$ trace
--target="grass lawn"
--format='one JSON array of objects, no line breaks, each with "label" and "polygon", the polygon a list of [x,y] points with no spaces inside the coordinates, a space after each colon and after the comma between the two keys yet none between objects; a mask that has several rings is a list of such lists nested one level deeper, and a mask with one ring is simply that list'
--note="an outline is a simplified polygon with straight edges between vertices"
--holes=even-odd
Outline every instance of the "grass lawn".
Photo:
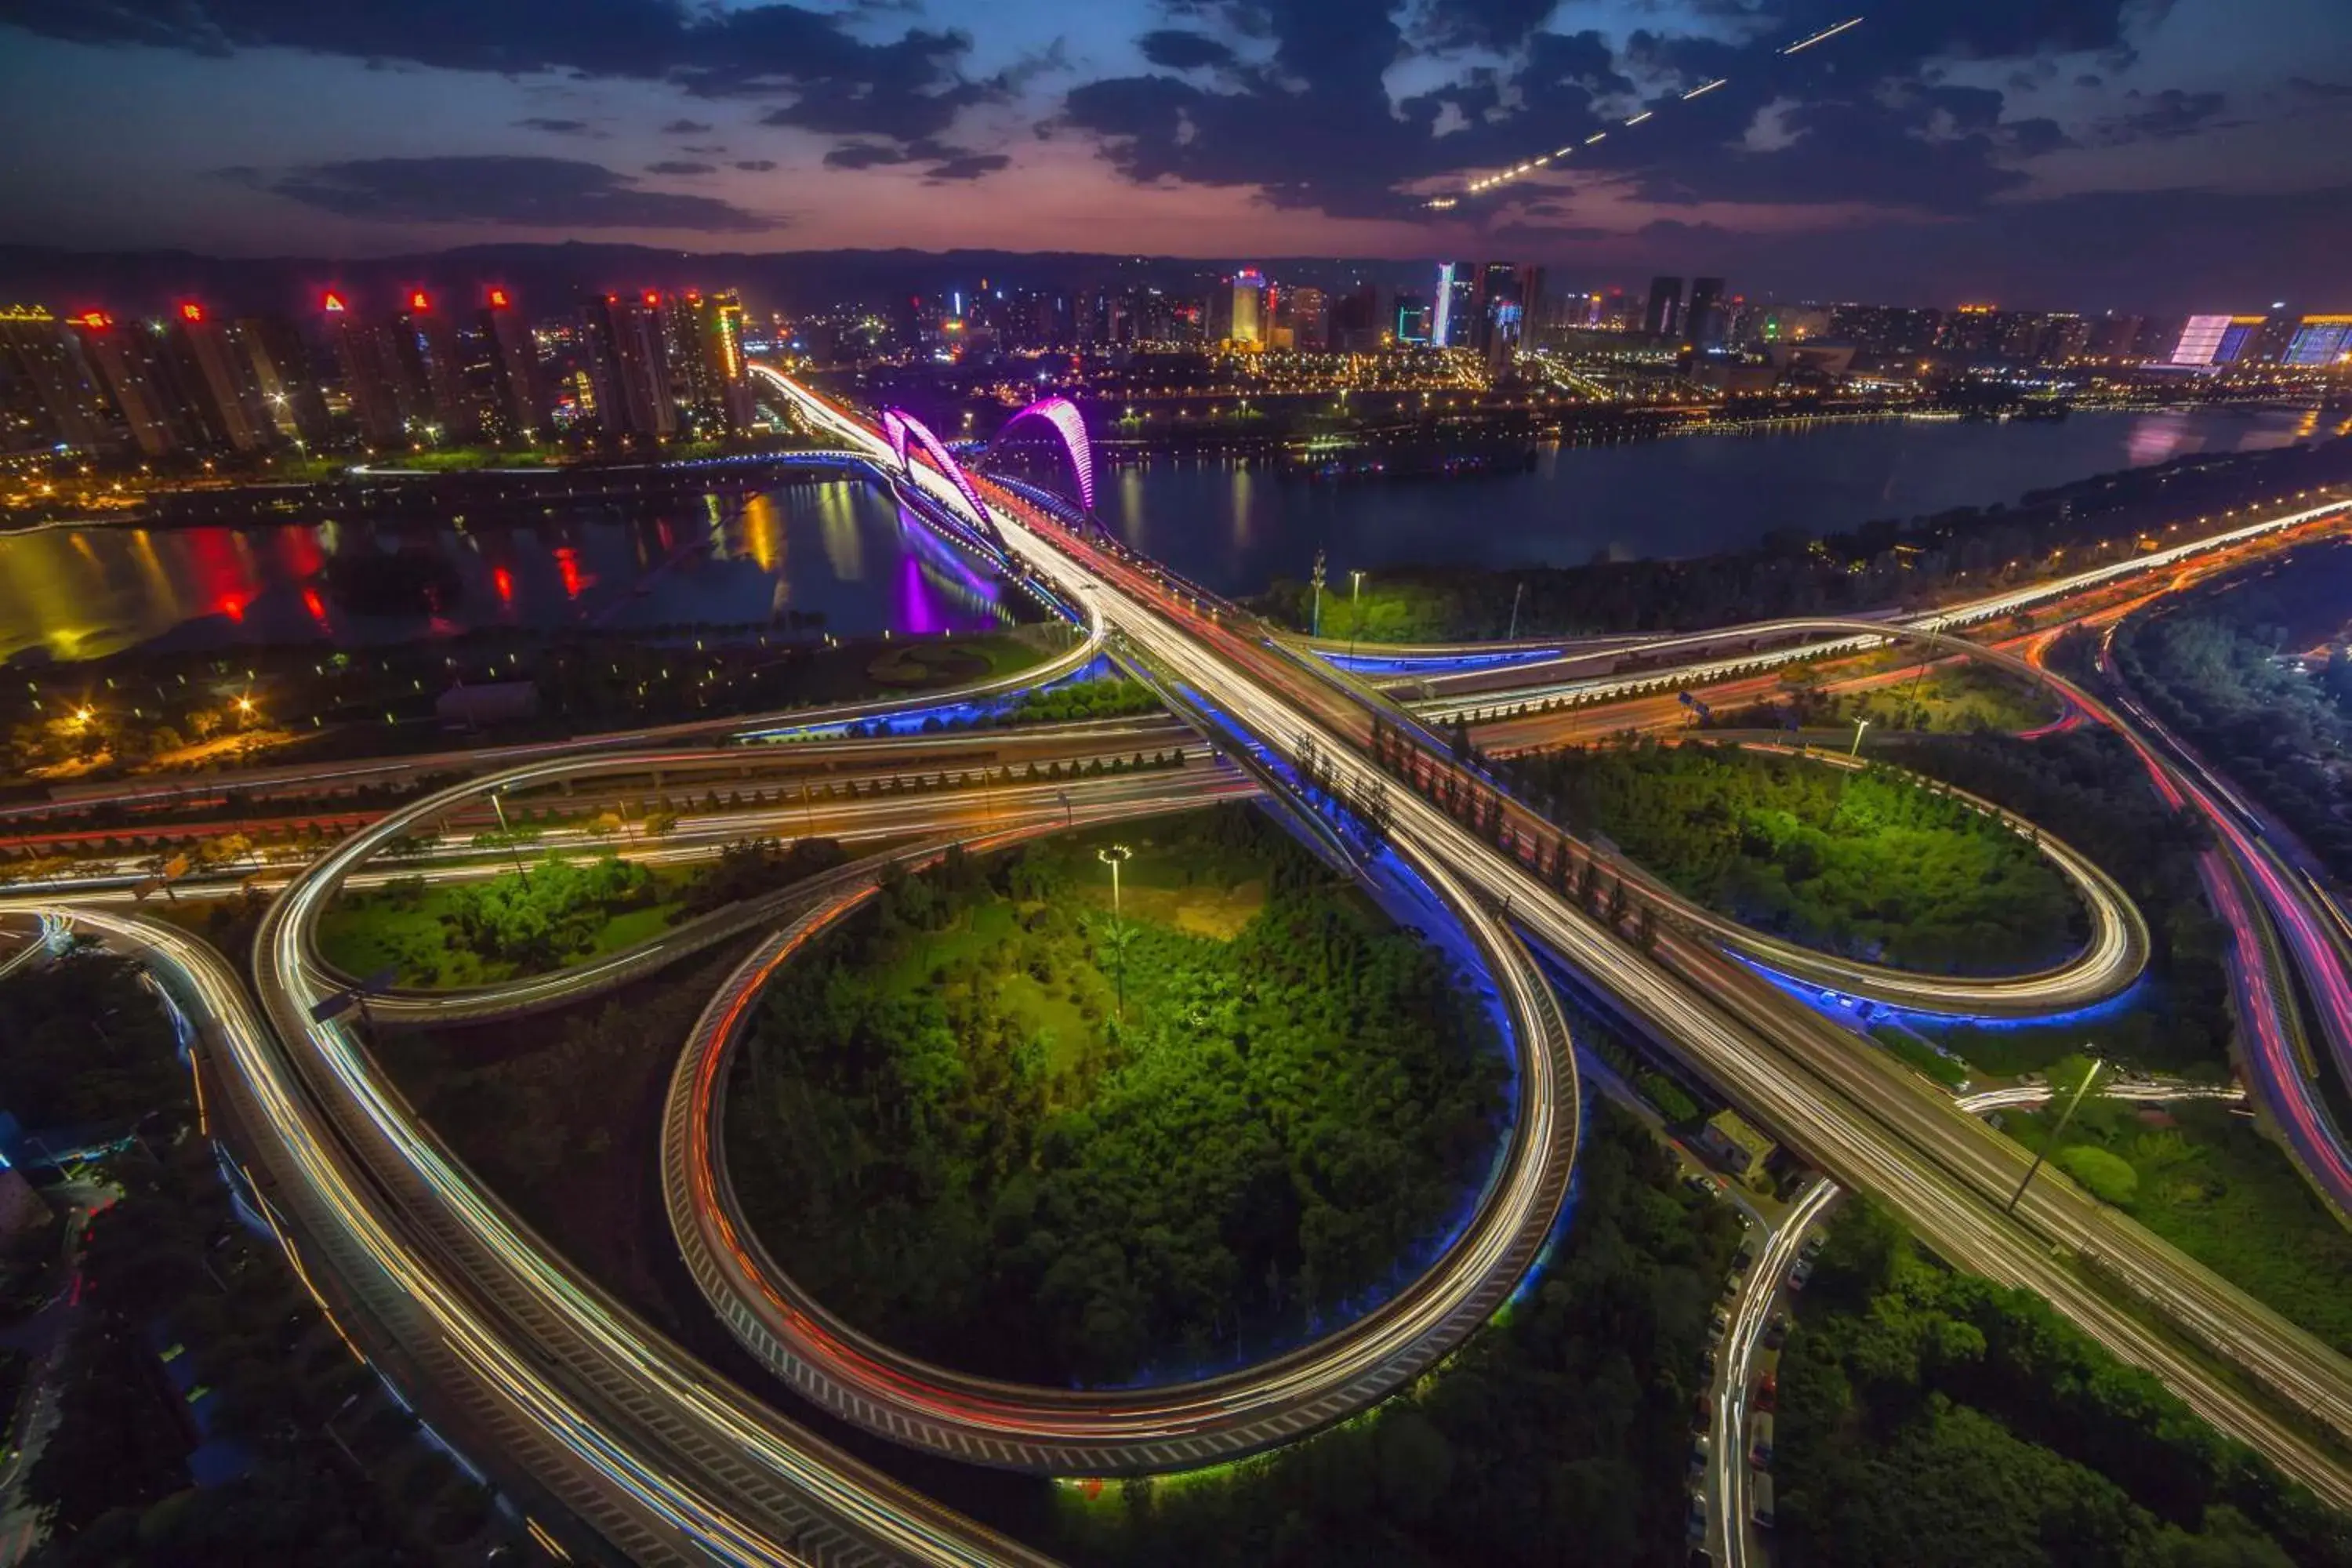
[{"label": "grass lawn", "polygon": [[[2246,1118],[2216,1102],[2186,1101],[2147,1111],[2148,1108],[2089,1099],[2076,1112],[2053,1161],[2064,1168],[2070,1150],[2101,1151],[2129,1166],[2128,1179],[2105,1162],[2084,1169],[2111,1171],[2121,1184],[2119,1209],[2336,1349],[2352,1353],[2352,1235],[2319,1203],[2284,1155]],[[2005,1113],[2005,1131],[2032,1148],[2039,1146],[2053,1112]]]},{"label": "grass lawn", "polygon": [[1935,667],[1918,686],[1915,702],[1911,682],[1906,680],[1849,697],[1851,713],[1871,719],[1874,724],[1892,723],[1906,713],[1915,716],[1908,727],[1939,732],[2027,730],[2059,718],[2059,704],[2047,691],[1999,670],[1972,663]]},{"label": "grass lawn", "polygon": [[868,659],[865,672],[873,688],[884,692],[917,691],[1015,673],[1042,662],[1054,649],[1046,637],[995,633],[943,639],[896,641]]},{"label": "grass lawn", "polygon": [[[401,986],[431,989],[471,987],[518,978],[519,971],[513,963],[484,959],[470,951],[450,945],[441,918],[451,907],[449,889],[428,886],[415,902],[397,900],[380,892],[347,892],[336,899],[319,921],[318,942],[321,957],[346,974],[362,977],[391,965]],[[677,908],[682,874],[668,868],[652,872],[661,895],[650,905],[616,911],[594,931],[590,949],[569,955],[562,968],[629,947],[666,930]]]},{"label": "grass lawn", "polygon": [[2220,1066],[2209,1058],[2183,1058],[2176,1033],[2169,1026],[2172,1010],[2164,982],[2151,981],[2146,999],[2125,1010],[2093,1018],[2052,1025],[2021,1024],[1991,1026],[1921,1018],[1909,1021],[1916,1031],[1958,1054],[1986,1077],[2008,1078],[2046,1070],[2064,1057],[2087,1051],[2109,1061],[2198,1079],[2219,1079]]}]

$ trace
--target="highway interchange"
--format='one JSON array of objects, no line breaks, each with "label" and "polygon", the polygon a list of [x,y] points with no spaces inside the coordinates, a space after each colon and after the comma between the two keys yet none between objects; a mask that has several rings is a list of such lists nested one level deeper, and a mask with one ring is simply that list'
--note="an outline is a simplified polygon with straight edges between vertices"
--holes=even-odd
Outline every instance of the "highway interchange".
[{"label": "highway interchange", "polygon": [[[755,926],[773,929],[718,995],[681,1056],[664,1161],[679,1246],[730,1329],[815,1402],[892,1436],[989,1462],[1069,1474],[1173,1468],[1280,1440],[1373,1400],[1436,1361],[1508,1296],[1552,1225],[1572,1158],[1578,1089],[1572,1054],[1530,947],[1560,960],[1606,1005],[1846,1186],[1878,1196],[1956,1264],[2042,1292],[2075,1322],[2340,1508],[2352,1503],[2341,1444],[2352,1417],[2352,1366],[2228,1283],[2058,1180],[2037,1183],[2013,1216],[2000,1212],[2026,1157],[1963,1109],[1756,968],[1803,966],[1650,888],[1668,918],[1646,952],[1409,789],[1387,789],[1394,817],[1380,846],[1328,826],[1340,815],[1295,778],[1302,750],[1334,770],[1339,799],[1373,786],[1366,748],[1373,715],[1423,734],[1457,708],[1402,706],[1113,546],[1076,535],[1010,487],[981,486],[985,515],[936,467],[898,460],[873,426],[771,374],[771,387],[970,534],[988,539],[1085,622],[1085,633],[1047,673],[1066,674],[1107,647],[1151,676],[1229,756],[1174,770],[848,802],[800,799],[698,824],[660,852],[689,856],[749,830],[909,844],[982,841],[1265,790],[1285,797],[1370,877],[1427,888],[1477,953],[1507,1005],[1523,1083],[1509,1146],[1469,1228],[1416,1283],[1361,1322],[1274,1363],[1202,1385],[1046,1400],[905,1363],[789,1296],[789,1264],[733,1248],[707,1138],[707,1099],[740,1009],[769,970],[870,883],[872,859],[614,962],[466,999],[476,1016],[568,1002]],[[1039,1559],[766,1408],[665,1337],[540,1240],[416,1121],[345,1016],[316,1016],[347,985],[315,952],[317,914],[386,845],[494,790],[662,775],[788,776],[810,749],[688,746],[734,731],[845,726],[872,710],[845,709],[471,754],[465,783],[400,806],[293,874],[268,910],[253,958],[258,1006],[218,952],[92,887],[12,899],[10,908],[68,917],[143,955],[202,1030],[199,1086],[322,1300],[385,1371],[485,1435],[573,1549],[650,1561],[1021,1563]],[[1504,661],[1510,687],[1456,700],[1481,713],[1722,682],[1771,661],[1984,620],[2271,532],[2335,520],[2335,502],[2074,578],[1948,610],[1913,626],[1789,624],[1689,639],[1701,658],[1615,680],[1524,650]],[[2240,981],[2259,1037],[2254,1090],[2326,1188],[2344,1152],[2294,1056],[2291,1011],[2259,1009],[2287,961],[2322,997],[2343,980],[2344,934],[2318,889],[2241,823],[2220,885],[2251,887],[2288,939]],[[2095,932],[2082,955],[2049,975],[1905,995],[1921,977],[1846,971],[1843,989],[1930,1007],[2049,1012],[2120,989],[2144,961],[2147,933],[2120,891],[2085,861],[2074,868]],[[2169,738],[2037,670],[2086,712],[2136,739],[2159,781],[2218,818],[2242,808]],[[1072,754],[1133,750],[1133,731],[1067,737]],[[455,853],[427,862],[435,876],[497,869]],[[894,742],[837,742],[881,767]],[[392,994],[377,1008],[430,1010],[436,1003]],[[2323,1024],[2331,1050],[2345,1051],[2342,1012]],[[1743,1302],[1738,1326],[1750,1344],[1763,1319]]]}]

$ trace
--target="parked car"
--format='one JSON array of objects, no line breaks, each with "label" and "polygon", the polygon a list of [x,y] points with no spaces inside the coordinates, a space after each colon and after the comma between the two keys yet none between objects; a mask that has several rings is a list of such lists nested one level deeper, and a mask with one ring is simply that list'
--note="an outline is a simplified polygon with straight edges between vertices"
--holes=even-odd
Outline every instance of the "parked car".
[{"label": "parked car", "polygon": [[1767,1369],[1759,1376],[1751,1403],[1756,1410],[1769,1412],[1777,1409],[1777,1370]]}]

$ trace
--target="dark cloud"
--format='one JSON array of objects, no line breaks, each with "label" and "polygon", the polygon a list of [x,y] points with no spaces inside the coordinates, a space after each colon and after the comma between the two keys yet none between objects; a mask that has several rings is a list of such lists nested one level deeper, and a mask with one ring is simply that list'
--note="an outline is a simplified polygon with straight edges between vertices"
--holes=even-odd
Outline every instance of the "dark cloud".
[{"label": "dark cloud", "polygon": [[765,173],[773,171],[779,166],[775,161],[763,159],[737,161],[732,166],[739,171],[753,173]]},{"label": "dark cloud", "polygon": [[877,142],[847,142],[828,151],[823,162],[831,168],[856,171],[878,167],[920,163],[931,165],[924,171],[925,178],[937,181],[971,181],[1003,169],[1012,163],[1009,154],[982,153],[926,138],[919,138],[902,145]]},{"label": "dark cloud", "polygon": [[[1886,7],[1816,49],[1781,57],[1785,45],[1849,19],[1852,0],[1696,0],[1706,31],[1636,29],[1616,48],[1601,33],[1546,30],[1557,5],[1541,0],[1162,0],[1162,9],[1192,26],[1145,33],[1138,46],[1157,72],[1084,83],[1070,91],[1051,130],[1090,135],[1115,167],[1134,181],[1258,187],[1272,204],[1350,216],[1411,216],[1422,210],[1408,187],[1436,175],[1498,168],[1559,147],[1577,148],[1564,166],[1623,183],[1638,197],[1664,203],[1863,204],[1946,214],[1973,210],[2025,184],[2018,162],[2071,144],[2070,132],[2051,120],[2007,121],[2008,90],[1950,82],[1948,67],[1966,60],[2012,65],[2004,76],[2036,84],[2062,79],[2059,58],[2086,54],[2113,70],[2129,57],[2131,28],[2162,13],[2168,0],[1989,0]],[[1398,104],[1390,100],[1386,75],[1400,61],[1430,47],[1478,49],[1495,58]],[[1655,122],[1588,150],[1586,138],[1612,128],[1645,89]],[[1729,85],[1686,103],[1683,92],[1720,77]],[[1243,37],[1271,46],[1271,59],[1233,47]],[[1215,64],[1213,85],[1180,74]]]},{"label": "dark cloud", "polygon": [[678,135],[707,134],[715,128],[711,125],[688,119],[677,119],[665,124],[661,129],[663,134]]},{"label": "dark cloud", "polygon": [[845,25],[861,13],[835,15],[782,3],[729,8],[659,0],[502,0],[490,4],[433,3],[424,7],[350,0],[110,0],[100,5],[58,4],[56,0],[0,0],[0,21],[53,37],[99,45],[137,45],[218,57],[248,48],[278,47],[366,60],[505,74],[561,70],[583,77],[670,81],[699,96],[786,100],[765,121],[831,132],[906,138],[938,134],[965,105],[999,96],[1000,89],[966,80],[961,68],[972,43],[965,34],[909,27],[894,39],[870,43]]},{"label": "dark cloud", "polygon": [[2168,88],[2154,94],[2128,93],[2126,99],[2137,106],[2129,112],[2102,121],[2098,128],[2101,139],[2112,144],[2147,140],[2171,140],[2232,123],[2218,120],[2227,106],[2226,95],[2219,91],[2192,92]]},{"label": "dark cloud", "polygon": [[513,122],[517,127],[534,130],[552,134],[582,136],[593,134],[592,127],[585,121],[541,117],[528,117]]},{"label": "dark cloud", "polygon": [[729,149],[723,144],[682,144],[679,150],[688,153],[707,156],[717,155],[726,153]]},{"label": "dark cloud", "polygon": [[688,176],[708,174],[716,172],[714,165],[706,163],[680,160],[663,160],[646,165],[646,172],[657,175]]},{"label": "dark cloud", "polygon": [[974,153],[950,159],[924,171],[927,180],[969,182],[1006,168],[1012,163],[1009,155],[999,153]]},{"label": "dark cloud", "polygon": [[2352,83],[2341,83],[2321,80],[2301,76],[2292,76],[2287,79],[2289,87],[2301,94],[2324,99],[2337,99],[2352,97]]},{"label": "dark cloud", "polygon": [[1138,47],[1149,63],[1164,68],[1181,70],[1227,66],[1235,61],[1234,51],[1229,45],[1199,33],[1179,29],[1161,29],[1147,33],[1138,39]]},{"label": "dark cloud", "polygon": [[1524,41],[1556,8],[1557,0],[1431,0],[1422,14],[1426,43],[1434,48],[1481,47],[1507,51]]},{"label": "dark cloud", "polygon": [[630,179],[593,163],[549,157],[484,155],[355,160],[310,165],[269,174],[240,169],[232,176],[301,204],[348,217],[395,223],[446,223],[551,229],[614,228],[746,234],[782,226],[780,221],[755,215],[716,198],[638,189]]}]

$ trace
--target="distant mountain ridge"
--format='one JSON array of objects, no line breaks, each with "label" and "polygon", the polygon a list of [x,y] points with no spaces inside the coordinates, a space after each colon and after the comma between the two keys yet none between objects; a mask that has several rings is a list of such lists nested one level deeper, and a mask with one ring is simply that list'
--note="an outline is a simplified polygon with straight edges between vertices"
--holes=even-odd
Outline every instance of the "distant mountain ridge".
[{"label": "distant mountain ridge", "polygon": [[486,244],[428,253],[353,259],[296,257],[221,258],[184,251],[79,252],[34,246],[0,246],[0,304],[43,304],[60,314],[100,308],[126,317],[162,315],[179,299],[197,299],[228,313],[307,312],[330,287],[356,297],[355,303],[389,307],[409,289],[423,287],[470,307],[490,282],[512,289],[532,316],[562,314],[577,296],[634,289],[737,288],[755,310],[819,310],[837,304],[885,305],[903,295],[949,289],[1060,287],[1077,289],[1152,287],[1197,293],[1240,265],[1257,266],[1279,281],[1343,289],[1364,279],[1398,287],[1428,283],[1431,264],[1323,258],[1237,258],[1223,265],[1193,259],[1062,252],[881,249],[692,253],[642,246],[568,241],[557,244]]}]

